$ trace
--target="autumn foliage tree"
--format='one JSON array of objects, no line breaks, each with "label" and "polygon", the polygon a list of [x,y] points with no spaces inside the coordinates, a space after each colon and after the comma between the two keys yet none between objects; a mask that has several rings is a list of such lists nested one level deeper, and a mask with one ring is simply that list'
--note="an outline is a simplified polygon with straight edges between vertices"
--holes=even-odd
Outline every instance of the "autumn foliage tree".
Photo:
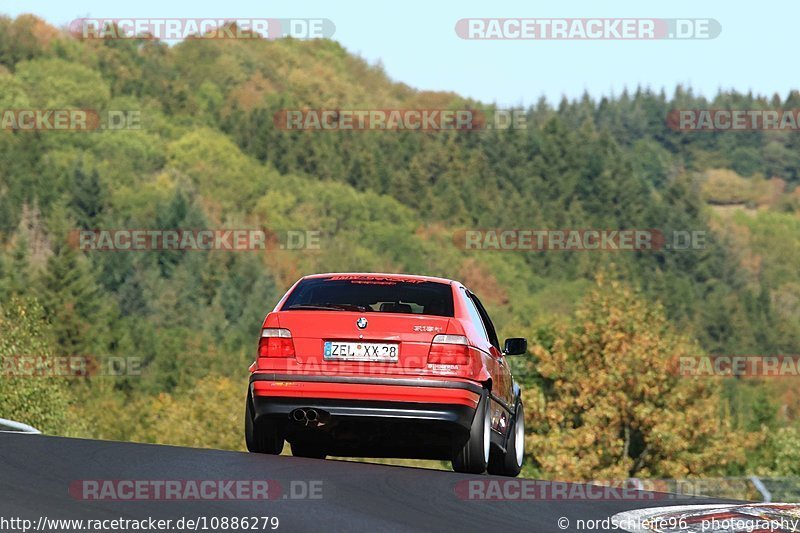
[{"label": "autumn foliage tree", "polygon": [[53,336],[44,318],[44,311],[35,299],[13,296],[7,299],[0,298],[0,381],[0,417],[18,421],[34,426],[44,433],[67,435],[79,432],[85,429],[76,414],[70,410],[70,404],[74,399],[67,379],[50,376],[30,361],[42,361],[54,356]]},{"label": "autumn foliage tree", "polygon": [[630,288],[599,275],[594,288],[576,312],[572,324],[556,332],[549,346],[539,344],[532,347],[542,387],[527,392],[525,405],[529,428],[528,447],[543,476],[558,479],[625,479],[631,477],[682,478],[723,473],[728,467],[743,462],[746,437],[734,431],[724,411],[717,383],[708,379],[680,376],[677,371],[680,358],[696,356],[701,352],[697,345],[674,330],[668,322],[660,305],[650,303]]}]

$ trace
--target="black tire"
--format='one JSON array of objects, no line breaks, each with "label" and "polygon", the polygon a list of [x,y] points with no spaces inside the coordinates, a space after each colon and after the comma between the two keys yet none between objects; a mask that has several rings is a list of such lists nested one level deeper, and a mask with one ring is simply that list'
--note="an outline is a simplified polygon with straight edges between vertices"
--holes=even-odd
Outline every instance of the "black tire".
[{"label": "black tire", "polygon": [[484,390],[476,410],[471,426],[469,438],[466,443],[456,454],[452,461],[452,467],[454,471],[462,473],[481,474],[486,471],[489,461],[490,440],[491,430],[488,403],[489,399],[488,392]]},{"label": "black tire", "polygon": [[299,441],[297,442],[292,442],[291,445],[292,455],[298,457],[312,458],[319,459],[324,459],[327,455],[326,451],[318,445],[306,442]]},{"label": "black tire", "polygon": [[506,445],[506,451],[504,454],[498,453],[492,455],[488,468],[488,472],[493,475],[498,475],[512,477],[518,476],[521,470],[524,459],[524,411],[521,403],[518,400],[515,411],[515,415],[510,425]]},{"label": "black tire", "polygon": [[253,403],[249,391],[246,402],[245,423],[245,438],[247,448],[250,452],[277,455],[281,453],[284,445],[283,431],[278,421],[267,419],[262,419],[257,422],[254,420]]}]

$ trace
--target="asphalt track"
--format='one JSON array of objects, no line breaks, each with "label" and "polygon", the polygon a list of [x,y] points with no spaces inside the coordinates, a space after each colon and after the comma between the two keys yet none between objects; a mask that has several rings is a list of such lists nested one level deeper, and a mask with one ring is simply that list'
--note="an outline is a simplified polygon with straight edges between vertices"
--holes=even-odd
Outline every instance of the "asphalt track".
[{"label": "asphalt track", "polygon": [[[189,448],[5,433],[0,433],[0,518],[16,517],[31,520],[36,524],[40,517],[71,519],[177,519],[187,517],[277,516],[280,521],[278,531],[525,531],[530,532],[575,531],[576,519],[601,520],[623,511],[648,507],[725,502],[727,500],[650,497],[599,501],[577,500],[476,501],[458,498],[456,488],[458,481],[504,479],[422,469],[328,460],[319,460]],[[220,501],[90,501],[74,497],[69,491],[70,484],[79,480],[229,480],[260,479],[277,480],[287,498],[265,501],[224,500]],[[302,496],[306,480],[321,486],[321,499],[289,499],[293,481],[299,488],[293,496]],[[558,519],[568,517],[571,525],[565,529],[559,528]]]}]

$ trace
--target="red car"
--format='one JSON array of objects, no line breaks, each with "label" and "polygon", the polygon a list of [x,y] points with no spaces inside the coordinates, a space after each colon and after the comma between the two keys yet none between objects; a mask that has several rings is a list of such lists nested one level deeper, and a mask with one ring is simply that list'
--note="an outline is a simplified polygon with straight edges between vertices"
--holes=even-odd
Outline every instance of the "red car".
[{"label": "red car", "polygon": [[278,454],[287,440],[295,456],[313,457],[338,456],[416,458],[450,460],[457,472],[519,475],[524,456],[524,419],[519,386],[514,382],[505,356],[524,354],[528,346],[525,338],[508,338],[501,350],[495,328],[478,297],[457,281],[423,276],[354,273],[307,275],[294,284],[263,322],[256,361],[252,364],[245,419],[246,445],[251,452]]}]

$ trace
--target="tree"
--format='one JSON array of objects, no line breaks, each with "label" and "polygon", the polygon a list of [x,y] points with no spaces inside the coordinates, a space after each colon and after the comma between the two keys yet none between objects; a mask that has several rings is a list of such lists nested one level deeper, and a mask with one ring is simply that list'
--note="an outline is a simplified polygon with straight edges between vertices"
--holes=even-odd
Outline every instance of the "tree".
[{"label": "tree", "polygon": [[534,431],[528,438],[529,447],[544,476],[561,479],[618,479],[660,476],[678,478],[722,473],[731,466],[744,462],[742,435],[732,432],[729,420],[722,410],[718,387],[711,381],[679,376],[677,371],[680,358],[700,355],[700,348],[687,338],[674,332],[659,305],[650,304],[639,294],[615,281],[608,281],[601,274],[592,293],[588,295],[569,326],[561,328],[550,345],[534,345],[533,352],[538,359],[536,367],[542,381],[541,389],[526,394],[527,423]]},{"label": "tree", "polygon": [[45,433],[58,434],[74,434],[82,429],[77,418],[68,410],[72,398],[67,379],[44,375],[31,375],[30,358],[46,359],[53,356],[53,339],[42,308],[35,300],[14,297],[0,302],[0,416],[31,425]]},{"label": "tree", "polygon": [[21,234],[16,242],[9,258],[0,253],[0,299],[8,298],[14,295],[24,295],[30,293],[30,265],[27,239]]},{"label": "tree", "polygon": [[64,208],[59,208],[60,214],[54,214],[53,254],[49,257],[40,281],[41,285],[42,303],[52,326],[56,341],[55,352],[62,355],[94,355],[101,349],[103,340],[101,334],[104,325],[101,319],[103,314],[102,295],[97,286],[89,263],[68,241],[62,216]]},{"label": "tree", "polygon": [[103,212],[105,195],[96,168],[86,173],[81,162],[75,168],[73,175],[70,206],[80,229],[94,229],[98,219]]}]

